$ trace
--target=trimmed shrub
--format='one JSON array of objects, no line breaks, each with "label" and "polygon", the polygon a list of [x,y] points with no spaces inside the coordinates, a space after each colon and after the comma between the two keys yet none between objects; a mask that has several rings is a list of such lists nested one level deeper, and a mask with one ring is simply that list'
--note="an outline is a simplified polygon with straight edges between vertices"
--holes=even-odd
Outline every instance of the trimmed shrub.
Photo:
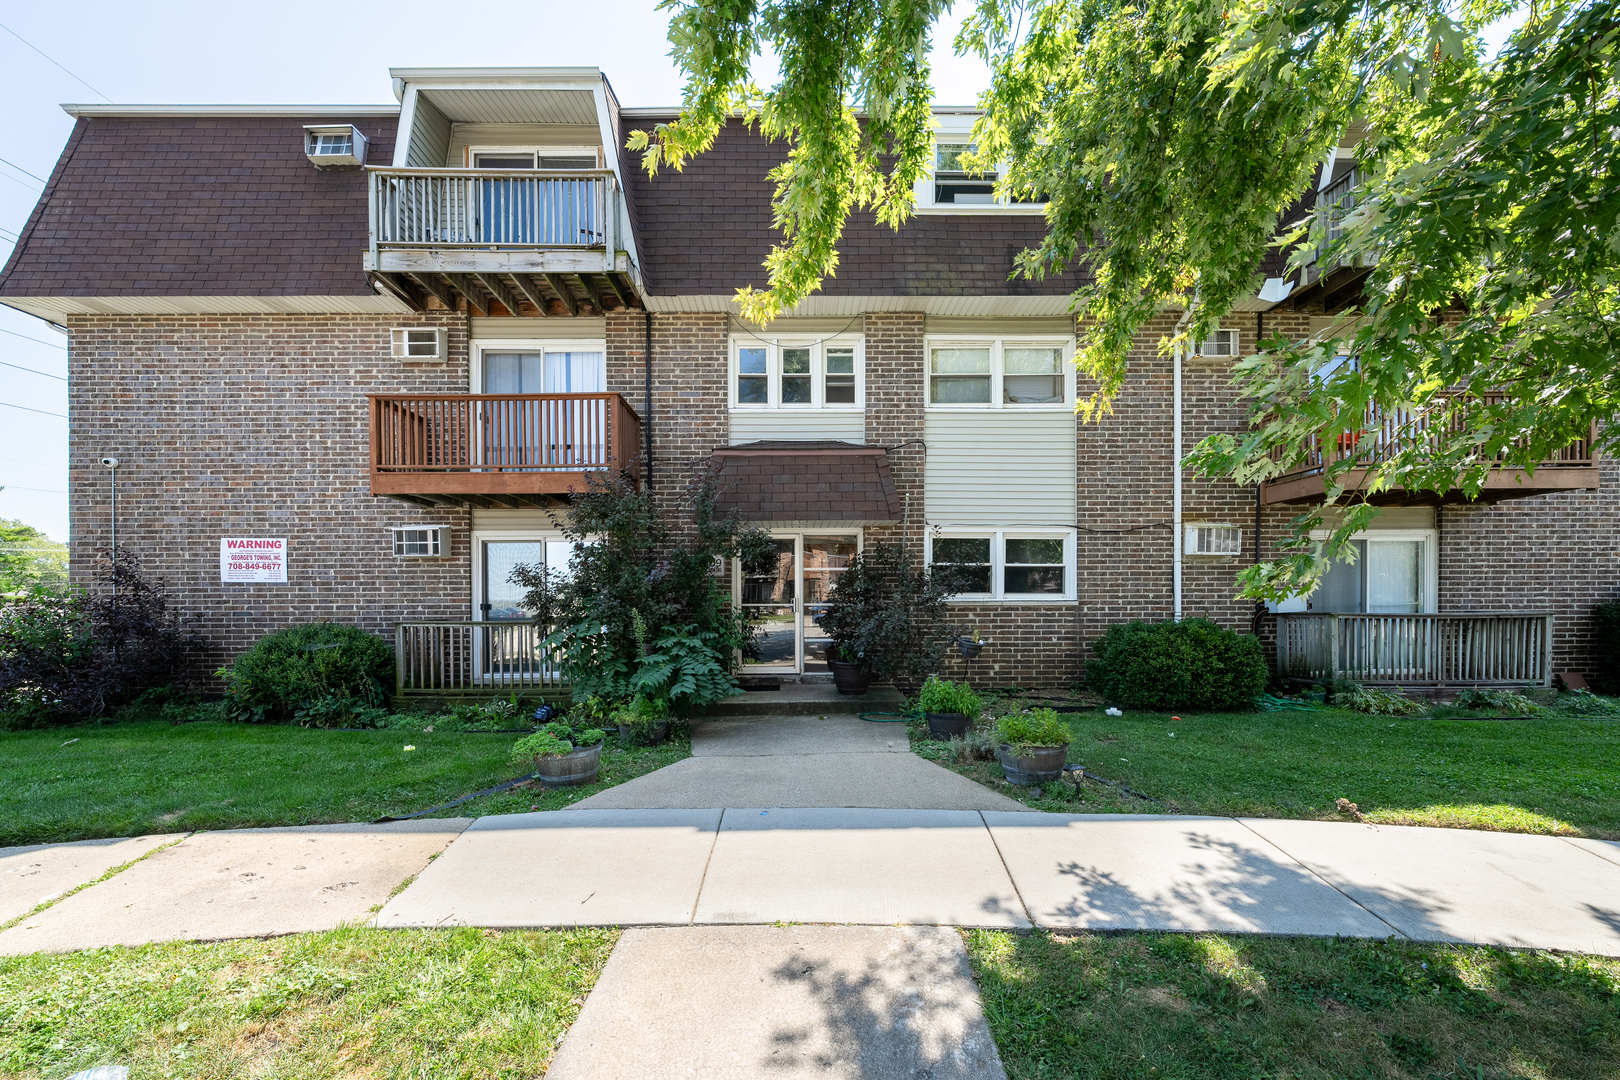
[{"label": "trimmed shrub", "polygon": [[394,663],[392,646],[382,638],[350,625],[331,623],[293,625],[266,636],[219,673],[227,685],[226,710],[233,718],[255,722],[295,719],[303,712],[307,721],[313,712],[340,714],[339,701],[362,706],[385,705]]},{"label": "trimmed shrub", "polygon": [[1269,672],[1257,638],[1225,629],[1206,619],[1190,619],[1179,622],[1152,623],[1137,621],[1111,626],[1092,647],[1094,657],[1085,670],[1089,685],[1113,704],[1151,710],[1190,709],[1210,710],[1250,708],[1267,683]]}]

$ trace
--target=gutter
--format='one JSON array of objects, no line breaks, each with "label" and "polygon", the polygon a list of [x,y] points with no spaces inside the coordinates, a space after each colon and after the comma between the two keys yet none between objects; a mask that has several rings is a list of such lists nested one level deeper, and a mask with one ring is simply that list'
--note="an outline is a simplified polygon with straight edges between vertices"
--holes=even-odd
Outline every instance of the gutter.
[{"label": "gutter", "polygon": [[[1182,373],[1184,346],[1179,340],[1173,348],[1173,490],[1172,524],[1173,534],[1172,569],[1173,621],[1182,621],[1183,607],[1183,483],[1182,468],[1183,446],[1183,408]],[[1175,336],[1179,337],[1191,316],[1190,305],[1183,313],[1176,325]]]}]

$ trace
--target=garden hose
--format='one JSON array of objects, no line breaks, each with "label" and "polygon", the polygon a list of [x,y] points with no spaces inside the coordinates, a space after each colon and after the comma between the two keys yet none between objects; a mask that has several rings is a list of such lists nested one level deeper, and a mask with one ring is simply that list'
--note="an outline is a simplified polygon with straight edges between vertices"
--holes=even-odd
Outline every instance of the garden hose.
[{"label": "garden hose", "polygon": [[858,713],[859,719],[870,722],[883,723],[902,723],[921,716],[920,712],[903,713],[885,712]]},{"label": "garden hose", "polygon": [[385,816],[375,820],[371,824],[378,824],[409,820],[454,807],[473,799],[509,789],[521,783],[539,778],[537,772],[525,776],[521,776],[487,789],[469,794],[445,804],[407,815],[393,816]]}]

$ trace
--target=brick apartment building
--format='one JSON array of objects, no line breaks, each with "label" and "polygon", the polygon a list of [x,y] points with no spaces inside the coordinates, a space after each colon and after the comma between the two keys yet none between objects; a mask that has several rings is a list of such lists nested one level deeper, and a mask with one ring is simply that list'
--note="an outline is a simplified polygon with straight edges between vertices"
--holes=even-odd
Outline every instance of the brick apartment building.
[{"label": "brick apartment building", "polygon": [[[1248,629],[1254,606],[1234,598],[1236,572],[1265,553],[1322,480],[1310,470],[1255,489],[1185,475],[1176,495],[1177,400],[1181,448],[1244,423],[1229,369],[1264,333],[1306,337],[1355,297],[1362,270],[1341,267],[1269,288],[1223,320],[1221,331],[1180,362],[1158,353],[1179,312],[1143,330],[1114,415],[1089,425],[1075,418],[1073,274],[1037,282],[1011,277],[1015,256],[1044,233],[1040,206],[995,202],[987,179],[950,170],[974,118],[968,110],[938,109],[937,170],[918,187],[918,215],[895,233],[858,214],[843,238],[839,272],[790,316],[760,328],[736,317],[734,289],[765,283],[761,263],[773,242],[767,174],[783,151],[737,125],[683,172],[648,178],[623,148],[630,132],[673,116],[673,110],[622,108],[597,69],[394,70],[395,106],[68,106],[78,122],[0,280],[0,301],[69,330],[71,549],[77,574],[112,540],[112,481],[118,485],[116,536],[198,613],[219,662],[289,621],[340,620],[413,642],[477,639],[478,627],[422,629],[420,623],[500,623],[523,615],[509,566],[567,557],[554,514],[591,471],[627,467],[669,501],[711,461],[725,470],[727,500],[780,538],[779,572],[733,585],[767,627],[756,671],[790,676],[826,670],[815,607],[848,557],[869,542],[902,541],[927,559],[971,565],[983,590],[953,602],[958,619],[988,639],[977,660],[950,659],[947,671],[987,684],[1063,685],[1079,678],[1089,642],[1120,619],[1201,616]],[[1270,641],[1283,624],[1296,664],[1337,625],[1341,663],[1358,657],[1392,679],[1518,682],[1585,667],[1591,607],[1620,593],[1615,541],[1617,475],[1581,444],[1531,479],[1502,473],[1483,502],[1404,491],[1363,540],[1364,557],[1260,627]],[[227,567],[223,542],[279,538],[278,560]],[[1326,200],[1347,183],[1347,159],[1327,173]]]}]

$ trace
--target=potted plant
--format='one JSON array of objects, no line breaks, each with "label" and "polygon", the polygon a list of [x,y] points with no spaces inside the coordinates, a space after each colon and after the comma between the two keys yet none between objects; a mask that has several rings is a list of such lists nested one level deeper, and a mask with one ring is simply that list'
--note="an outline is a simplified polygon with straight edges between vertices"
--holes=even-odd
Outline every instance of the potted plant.
[{"label": "potted plant", "polygon": [[1072,736],[1071,731],[1052,708],[1037,708],[1003,716],[998,723],[998,733],[1000,737],[999,758],[1008,782],[1023,785],[1037,785],[1061,778]]},{"label": "potted plant", "polygon": [[612,718],[617,725],[621,745],[657,745],[667,737],[669,722],[668,702],[663,699],[637,695],[630,703],[615,711]]},{"label": "potted plant", "polygon": [[513,760],[533,759],[537,776],[547,789],[593,783],[597,777],[606,732],[598,728],[575,731],[564,722],[553,722],[546,725],[538,731],[520,739],[514,744],[511,754]]},{"label": "potted plant", "polygon": [[944,740],[967,734],[979,713],[983,703],[966,682],[959,684],[931,675],[922,686],[917,705],[925,714],[931,739]]},{"label": "potted plant", "polygon": [[946,621],[947,599],[963,590],[958,573],[948,568],[917,567],[914,558],[899,544],[881,543],[867,546],[839,576],[816,623],[831,637],[827,657],[840,693],[861,695],[872,681],[906,680],[915,685],[937,668],[941,657],[955,635]]},{"label": "potted plant", "polygon": [[985,642],[979,631],[973,629],[968,635],[957,637],[957,642],[961,656],[965,659],[974,659],[981,655]]}]

